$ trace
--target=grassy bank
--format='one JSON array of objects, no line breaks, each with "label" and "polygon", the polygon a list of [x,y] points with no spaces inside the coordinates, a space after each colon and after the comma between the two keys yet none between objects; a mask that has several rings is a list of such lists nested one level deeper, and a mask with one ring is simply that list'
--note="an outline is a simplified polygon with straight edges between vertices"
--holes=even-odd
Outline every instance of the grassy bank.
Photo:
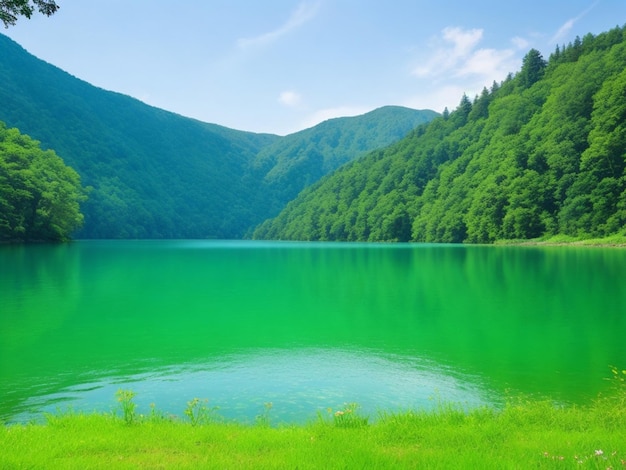
[{"label": "grassy bank", "polygon": [[382,414],[373,419],[361,415],[355,406],[325,414],[315,421],[304,425],[270,425],[271,415],[269,407],[254,425],[220,422],[214,413],[197,400],[191,401],[184,418],[173,420],[154,411],[147,417],[135,415],[132,394],[119,395],[120,409],[117,414],[66,414],[49,416],[45,424],[0,426],[0,468],[67,468],[72,469],[97,468],[173,468],[177,469],[216,468],[485,468],[503,469],[540,468],[626,468],[626,371],[615,370],[616,393],[584,406],[560,407],[546,401],[520,400],[510,402],[501,410],[481,408],[467,412],[453,405],[441,405],[434,411]]},{"label": "grassy bank", "polygon": [[550,237],[527,240],[503,240],[497,241],[493,244],[500,245],[514,245],[547,246],[573,246],[596,247],[626,247],[626,235],[614,235],[609,237],[584,239],[562,235],[558,235]]}]

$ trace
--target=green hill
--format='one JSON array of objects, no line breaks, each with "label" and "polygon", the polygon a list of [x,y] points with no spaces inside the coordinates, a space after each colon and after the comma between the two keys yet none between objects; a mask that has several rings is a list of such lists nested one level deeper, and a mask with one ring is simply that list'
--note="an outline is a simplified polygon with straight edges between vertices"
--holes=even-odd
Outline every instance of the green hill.
[{"label": "green hill", "polygon": [[262,147],[278,137],[240,132],[188,119],[146,105],[129,97],[96,88],[30,55],[15,43],[4,36],[0,36],[0,80],[3,85],[0,94],[0,120],[41,142],[43,147],[52,149],[80,174],[83,185],[92,187],[88,200],[82,207],[85,216],[84,229],[78,235],[88,238],[228,237],[243,231],[255,210],[244,202],[253,199],[255,184],[242,184],[241,180],[249,162]]},{"label": "green hill", "polygon": [[589,34],[562,48],[557,48],[547,62],[536,49],[529,51],[519,72],[485,90],[472,101],[464,96],[456,110],[418,128],[400,142],[348,164],[305,190],[275,218],[260,225],[254,233],[256,238],[319,240],[360,240],[487,243],[505,239],[528,239],[562,234],[580,238],[625,234],[626,208],[626,29],[617,28],[597,36]]},{"label": "green hill", "polygon": [[[7,37],[0,34],[0,120],[39,141],[43,149],[52,149],[80,175],[82,184],[89,188],[87,201],[83,204],[84,228],[75,235],[82,238],[240,238],[267,217],[276,215],[283,205],[303,188],[343,162],[398,139],[420,122],[430,118],[434,113],[398,108],[371,113],[363,117],[345,118],[322,124],[330,132],[338,128],[337,146],[319,136],[315,128],[287,137],[239,131],[187,118],[149,106],[130,97],[96,88],[33,56]],[[321,169],[314,161],[318,156],[325,162]],[[378,115],[385,123],[370,123]],[[308,152],[304,159],[300,153],[303,148]]]},{"label": "green hill", "polygon": [[265,194],[272,194],[273,210],[276,214],[303,189],[339,167],[343,164],[367,153],[373,149],[383,148],[405,137],[412,129],[435,118],[439,114],[428,110],[419,111],[397,106],[386,106],[357,117],[330,119],[314,127],[289,135],[274,142],[261,150],[254,161],[254,168],[260,172],[267,190]]}]

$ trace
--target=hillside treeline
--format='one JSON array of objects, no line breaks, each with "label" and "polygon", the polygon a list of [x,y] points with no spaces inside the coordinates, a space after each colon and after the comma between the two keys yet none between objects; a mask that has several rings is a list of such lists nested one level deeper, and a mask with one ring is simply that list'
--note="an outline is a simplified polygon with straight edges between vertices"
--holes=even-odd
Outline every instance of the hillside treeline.
[{"label": "hillside treeline", "polygon": [[495,83],[472,100],[465,95],[456,109],[417,129],[397,144],[347,164],[304,191],[275,218],[260,225],[254,233],[255,238],[317,240],[453,242],[487,243],[505,239],[529,239],[562,234],[582,238],[624,234],[626,216],[626,28],[617,28],[596,36],[589,34],[555,50],[546,61],[536,49],[525,56],[521,70],[500,83]]}]

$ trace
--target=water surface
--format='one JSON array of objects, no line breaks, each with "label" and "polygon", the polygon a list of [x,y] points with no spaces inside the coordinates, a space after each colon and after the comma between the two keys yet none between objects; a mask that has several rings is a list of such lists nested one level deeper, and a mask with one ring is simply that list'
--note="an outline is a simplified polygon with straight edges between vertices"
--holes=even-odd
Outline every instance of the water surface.
[{"label": "water surface", "polygon": [[0,246],[0,418],[20,422],[67,405],[80,410],[111,410],[115,405],[114,392],[121,387],[134,389],[142,413],[154,402],[158,409],[181,416],[188,399],[207,398],[229,419],[250,420],[262,412],[264,403],[273,402],[272,417],[280,421],[303,421],[328,408],[338,409],[346,402],[359,402],[366,411],[431,407],[440,399],[466,404],[499,403],[506,393],[524,393],[570,402],[587,402],[605,389],[610,364],[623,367],[626,360],[626,250],[564,247],[512,247],[394,244],[355,244],[188,241],[82,241],[64,245]]}]

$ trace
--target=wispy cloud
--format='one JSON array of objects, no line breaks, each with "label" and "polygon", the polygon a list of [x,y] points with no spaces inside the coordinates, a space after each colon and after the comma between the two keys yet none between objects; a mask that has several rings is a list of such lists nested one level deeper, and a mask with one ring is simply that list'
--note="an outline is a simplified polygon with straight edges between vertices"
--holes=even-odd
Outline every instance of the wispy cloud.
[{"label": "wispy cloud", "polygon": [[569,32],[574,25],[576,21],[575,17],[574,19],[570,19],[563,24],[551,39],[550,42],[552,44],[556,43],[563,38],[566,37]]},{"label": "wispy cloud", "polygon": [[511,38],[510,42],[499,48],[481,47],[484,33],[483,29],[464,29],[456,27],[449,27],[442,30],[440,35],[433,40],[434,45],[429,55],[423,58],[421,64],[413,68],[412,74],[421,81],[420,92],[407,99],[404,104],[409,107],[426,108],[442,111],[445,106],[452,110],[458,105],[464,92],[471,98],[479,93],[484,86],[490,86],[495,81],[503,80],[508,73],[515,72],[521,66],[521,57],[531,45],[529,41],[518,36]]},{"label": "wispy cloud", "polygon": [[443,43],[437,46],[434,54],[423,64],[414,69],[414,74],[419,77],[424,77],[442,74],[453,68],[462,60],[466,58],[480,41],[483,34],[483,29],[478,29],[464,30],[460,28],[452,27],[448,27],[442,30],[442,35]]},{"label": "wispy cloud", "polygon": [[247,49],[254,47],[260,47],[265,46],[275,41],[313,19],[316,15],[320,5],[320,2],[311,3],[303,2],[298,7],[291,15],[286,22],[276,29],[272,31],[254,37],[246,38],[240,38],[237,43],[240,48]]},{"label": "wispy cloud", "polygon": [[529,47],[530,43],[527,39],[515,36],[511,41],[516,48],[522,50],[526,49]]},{"label": "wispy cloud", "polygon": [[282,104],[289,107],[294,107],[300,104],[302,98],[301,95],[296,92],[291,90],[287,90],[282,92],[277,100]]},{"label": "wispy cloud", "polygon": [[558,30],[552,37],[549,42],[551,44],[555,44],[567,37],[567,36],[575,24],[590,12],[600,1],[596,1],[576,17],[568,19]]},{"label": "wispy cloud", "polygon": [[497,49],[479,49],[466,59],[462,65],[458,69],[455,74],[457,77],[474,76],[482,76],[493,79],[501,77],[512,71],[513,66],[512,62],[515,55],[515,51],[511,49],[495,50]]},{"label": "wispy cloud", "polygon": [[448,77],[466,77],[470,76],[492,80],[498,79],[515,70],[517,66],[517,51],[528,46],[529,42],[517,36],[511,40],[512,46],[500,49],[488,48],[477,48],[483,37],[483,29],[477,29],[465,30],[461,28],[449,27],[443,30],[434,51],[424,64],[414,68],[413,74],[419,78]]}]

